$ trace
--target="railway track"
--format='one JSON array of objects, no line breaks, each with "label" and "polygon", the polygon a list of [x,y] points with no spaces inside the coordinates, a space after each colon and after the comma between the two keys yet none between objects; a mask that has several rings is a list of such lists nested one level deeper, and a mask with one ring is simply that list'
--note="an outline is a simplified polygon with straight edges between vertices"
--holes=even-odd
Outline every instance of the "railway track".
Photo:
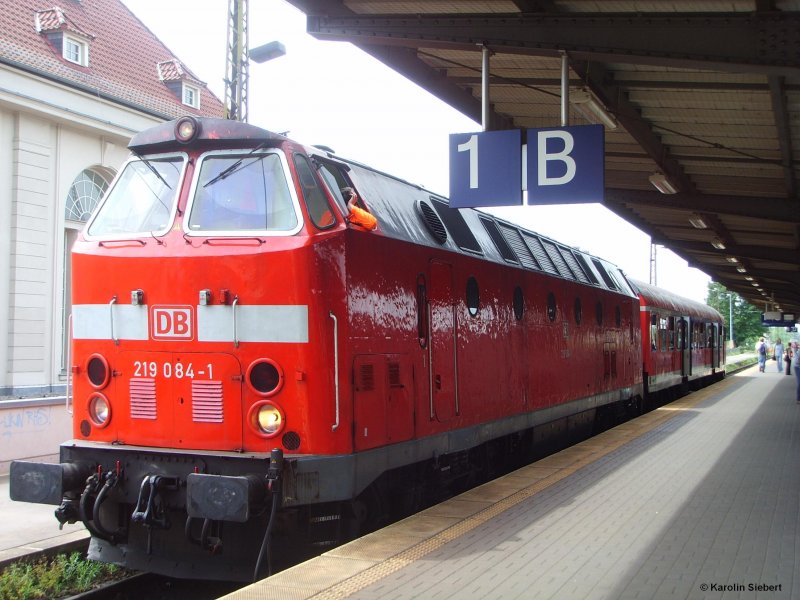
[{"label": "railway track", "polygon": [[223,582],[199,580],[184,580],[148,573],[141,573],[116,581],[107,583],[94,589],[62,599],[63,600],[140,600],[144,599],[151,600],[212,600],[236,590],[248,584],[237,582]]}]

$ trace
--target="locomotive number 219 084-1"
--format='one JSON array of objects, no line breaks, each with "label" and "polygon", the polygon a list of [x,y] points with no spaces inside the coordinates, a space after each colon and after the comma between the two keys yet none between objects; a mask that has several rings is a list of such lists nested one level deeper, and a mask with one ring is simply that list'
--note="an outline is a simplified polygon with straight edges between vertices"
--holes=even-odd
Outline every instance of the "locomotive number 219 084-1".
[{"label": "locomotive number 219 084-1", "polygon": [[134,372],[133,377],[156,377],[161,376],[168,379],[172,378],[179,379],[187,378],[192,380],[196,377],[201,378],[213,379],[213,374],[214,366],[210,363],[206,364],[202,370],[196,369],[192,362],[184,364],[180,362],[173,363],[169,362],[160,363],[156,361],[133,361]]}]

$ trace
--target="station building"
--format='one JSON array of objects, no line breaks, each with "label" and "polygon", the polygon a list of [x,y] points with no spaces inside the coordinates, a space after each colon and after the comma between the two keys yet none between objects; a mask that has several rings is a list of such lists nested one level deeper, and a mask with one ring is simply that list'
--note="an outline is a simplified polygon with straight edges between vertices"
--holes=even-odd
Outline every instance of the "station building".
[{"label": "station building", "polygon": [[223,117],[224,104],[120,0],[64,0],[57,5],[50,0],[0,0],[0,152],[0,425],[0,474],[6,459],[4,447],[17,446],[16,437],[34,443],[39,436],[17,436],[18,430],[37,433],[35,423],[53,419],[32,416],[20,406],[20,399],[65,395],[68,370],[68,327],[70,312],[70,273],[69,248],[127,156],[127,142],[137,131],[185,114]]},{"label": "station building", "polygon": [[128,155],[127,144],[135,133],[161,122],[187,114],[222,118],[225,106],[120,0],[64,0],[56,5],[52,0],[0,0],[0,141],[0,474],[6,472],[11,459],[36,457],[57,452],[59,443],[71,436],[71,424],[62,402],[67,389],[70,306],[70,246]]}]

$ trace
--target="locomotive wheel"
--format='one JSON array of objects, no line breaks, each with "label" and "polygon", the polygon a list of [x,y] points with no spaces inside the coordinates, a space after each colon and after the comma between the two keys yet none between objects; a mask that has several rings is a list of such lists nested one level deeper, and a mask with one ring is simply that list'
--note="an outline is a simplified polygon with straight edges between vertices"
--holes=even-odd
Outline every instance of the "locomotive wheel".
[{"label": "locomotive wheel", "polygon": [[375,530],[384,525],[389,519],[386,503],[384,498],[377,486],[373,484],[366,489],[355,499],[350,502],[347,513],[346,526],[344,531],[350,540]]}]

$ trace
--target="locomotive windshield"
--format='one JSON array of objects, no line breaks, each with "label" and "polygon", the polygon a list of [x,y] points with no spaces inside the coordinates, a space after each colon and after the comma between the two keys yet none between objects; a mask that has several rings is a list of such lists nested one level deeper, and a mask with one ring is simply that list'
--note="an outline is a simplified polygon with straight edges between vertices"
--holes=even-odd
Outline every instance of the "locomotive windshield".
[{"label": "locomotive windshield", "polygon": [[114,185],[109,192],[87,230],[90,236],[113,236],[165,232],[170,224],[184,161],[184,156],[171,156],[145,160],[141,159],[128,162]]},{"label": "locomotive windshield", "polygon": [[193,232],[288,232],[295,230],[299,223],[295,207],[280,156],[275,153],[250,154],[245,155],[227,154],[213,154],[205,156],[201,162],[188,222],[188,231]]}]

